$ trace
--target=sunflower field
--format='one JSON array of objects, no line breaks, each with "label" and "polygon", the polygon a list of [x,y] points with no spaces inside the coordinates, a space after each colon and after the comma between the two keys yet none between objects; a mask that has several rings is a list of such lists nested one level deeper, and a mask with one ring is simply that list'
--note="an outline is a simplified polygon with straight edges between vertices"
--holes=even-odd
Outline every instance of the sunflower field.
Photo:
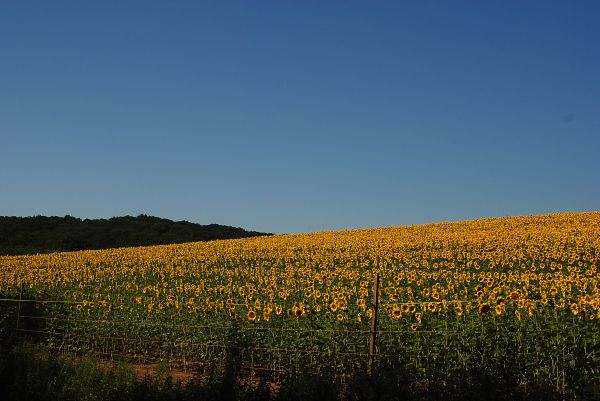
[{"label": "sunflower field", "polygon": [[427,381],[493,364],[498,371],[514,369],[523,387],[541,382],[550,383],[562,392],[584,387],[593,392],[600,386],[600,275],[597,264],[600,247],[600,212],[489,219],[398,227],[288,235],[159,246],[19,256],[0,257],[0,293],[4,300],[21,299],[17,332],[30,335],[64,352],[92,351],[107,355],[126,355],[175,361],[219,363],[234,343],[237,354],[253,367],[275,370],[318,369],[326,363],[341,372],[361,367],[368,357],[375,273],[380,276],[376,348],[377,357],[397,360]]}]

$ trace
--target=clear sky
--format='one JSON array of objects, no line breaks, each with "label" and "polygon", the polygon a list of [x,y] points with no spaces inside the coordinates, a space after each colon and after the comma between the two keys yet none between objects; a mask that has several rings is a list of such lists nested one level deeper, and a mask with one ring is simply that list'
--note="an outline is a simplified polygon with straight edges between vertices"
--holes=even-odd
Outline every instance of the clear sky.
[{"label": "clear sky", "polygon": [[501,216],[600,210],[600,2],[596,1],[205,1],[47,1],[1,0],[0,5],[0,215],[70,215],[85,218],[146,214],[203,224],[216,223],[278,233],[403,225]]}]

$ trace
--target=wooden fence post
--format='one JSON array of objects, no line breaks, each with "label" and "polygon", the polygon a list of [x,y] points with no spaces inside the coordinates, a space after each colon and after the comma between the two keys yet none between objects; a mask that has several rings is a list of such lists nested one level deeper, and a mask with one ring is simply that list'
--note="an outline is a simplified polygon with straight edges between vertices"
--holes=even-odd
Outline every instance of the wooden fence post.
[{"label": "wooden fence post", "polygon": [[373,292],[373,299],[371,319],[370,340],[370,344],[368,358],[368,375],[371,376],[372,374],[375,355],[375,346],[376,336],[377,322],[378,300],[379,274],[375,273],[374,279]]},{"label": "wooden fence post", "polygon": [[16,325],[15,332],[15,337],[18,337],[19,332],[20,318],[21,306],[23,290],[23,284],[21,281],[20,286],[19,298],[18,302],[17,313]]}]

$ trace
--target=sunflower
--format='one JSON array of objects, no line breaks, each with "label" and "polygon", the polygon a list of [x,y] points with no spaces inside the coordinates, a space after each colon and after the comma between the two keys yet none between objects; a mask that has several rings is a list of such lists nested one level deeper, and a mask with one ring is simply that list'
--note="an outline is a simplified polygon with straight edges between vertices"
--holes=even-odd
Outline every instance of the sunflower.
[{"label": "sunflower", "polygon": [[489,304],[485,303],[479,306],[479,313],[483,315],[487,314],[491,309],[491,307]]},{"label": "sunflower", "polygon": [[254,321],[256,318],[256,313],[252,310],[250,310],[247,315],[248,319],[249,320]]},{"label": "sunflower", "polygon": [[573,315],[577,315],[580,311],[579,307],[577,303],[572,303],[571,306],[571,310],[573,314]]}]

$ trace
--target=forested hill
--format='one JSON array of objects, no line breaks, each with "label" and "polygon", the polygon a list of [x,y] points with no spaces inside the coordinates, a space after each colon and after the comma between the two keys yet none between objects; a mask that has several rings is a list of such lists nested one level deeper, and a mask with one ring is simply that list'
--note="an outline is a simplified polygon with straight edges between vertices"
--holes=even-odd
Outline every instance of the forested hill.
[{"label": "forested hill", "polygon": [[111,248],[118,247],[153,245],[250,237],[270,234],[249,231],[239,228],[214,224],[201,225],[185,221],[176,222],[166,219],[143,215],[135,217],[129,216],[106,219],[81,219],[70,216],[60,217],[37,216],[33,217],[8,217],[0,216],[0,255],[10,255]]}]

